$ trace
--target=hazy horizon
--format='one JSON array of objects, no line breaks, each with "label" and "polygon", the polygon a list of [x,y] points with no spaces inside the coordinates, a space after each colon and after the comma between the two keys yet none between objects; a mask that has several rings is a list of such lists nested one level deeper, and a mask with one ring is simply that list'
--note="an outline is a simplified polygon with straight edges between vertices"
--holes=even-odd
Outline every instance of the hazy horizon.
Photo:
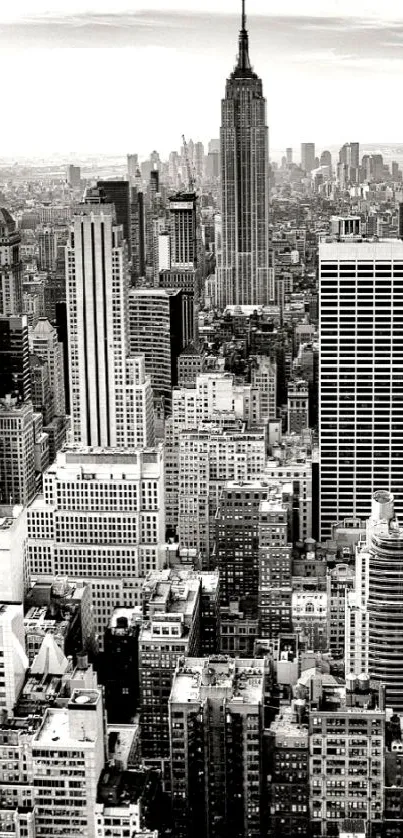
[{"label": "hazy horizon", "polygon": [[[68,5],[62,0],[16,0],[10,8],[0,10],[0,68],[3,78],[12,78],[13,95],[7,100],[6,130],[2,139],[2,156],[66,154],[78,149],[81,154],[136,151],[143,157],[156,147],[164,156],[181,145],[181,134],[205,142],[219,133],[221,99],[236,56],[241,0],[192,0],[191,12],[183,0],[133,0],[129,8],[118,0],[87,0],[84,6],[75,0]],[[386,0],[380,9],[376,2],[331,0],[324,11],[320,0],[307,0],[302,10],[296,0],[271,0],[269,10],[266,0],[247,0],[251,63],[263,80],[272,153],[290,145],[298,149],[301,141],[315,141],[318,150],[371,135],[398,136],[402,129],[399,111],[401,73],[403,69],[403,10],[395,0]]]}]

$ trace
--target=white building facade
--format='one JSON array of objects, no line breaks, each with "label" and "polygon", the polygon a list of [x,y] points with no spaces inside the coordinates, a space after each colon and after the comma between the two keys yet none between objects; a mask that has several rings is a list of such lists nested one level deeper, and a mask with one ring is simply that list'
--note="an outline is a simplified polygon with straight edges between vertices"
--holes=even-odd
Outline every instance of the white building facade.
[{"label": "white building facade", "polygon": [[[128,304],[129,276],[126,245],[124,241],[122,228],[114,224],[112,207],[108,205],[83,206],[81,214],[74,217],[66,253],[69,353],[72,435],[73,441],[81,444],[108,447],[134,447],[138,445],[152,445],[154,441],[151,386],[143,371],[139,371],[139,362],[130,358],[128,334]],[[144,428],[144,402],[148,423]]]},{"label": "white building facade", "polygon": [[402,508],[403,446],[403,242],[399,240],[372,241],[347,239],[322,242],[319,247],[320,269],[320,348],[319,393],[320,459],[321,482],[320,491],[321,539],[329,537],[331,524],[349,516],[367,518],[370,513],[372,496],[377,489],[384,488],[397,495],[397,508]]},{"label": "white building facade", "polygon": [[162,558],[161,546],[165,541],[164,471],[162,446],[132,451],[81,448],[77,445],[58,453],[56,461],[44,474],[43,495],[38,496],[28,509],[27,517],[28,535],[27,553],[30,572],[36,579],[47,580],[56,575],[89,583],[91,588],[95,627],[101,646],[104,632],[116,604],[132,606],[140,603],[142,580],[149,571],[159,569]]}]

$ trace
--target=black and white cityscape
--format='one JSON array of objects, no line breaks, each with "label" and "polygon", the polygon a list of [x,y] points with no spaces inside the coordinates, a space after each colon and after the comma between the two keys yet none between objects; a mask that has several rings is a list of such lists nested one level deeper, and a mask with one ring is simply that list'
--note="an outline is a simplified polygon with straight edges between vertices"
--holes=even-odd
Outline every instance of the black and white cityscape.
[{"label": "black and white cityscape", "polygon": [[[298,18],[294,0],[285,0],[272,15],[261,0],[217,0],[217,9],[185,13],[180,2],[135,7],[124,38],[120,14],[100,0],[98,10],[70,9],[63,62],[71,67],[71,90],[61,77],[60,21],[54,9],[35,18],[24,1],[0,14],[0,44],[10,69],[3,77],[3,114],[0,147],[0,838],[403,838],[403,141],[391,143],[400,102],[393,92],[403,67],[388,54],[402,43],[403,9],[386,0],[382,20],[361,0],[352,11],[333,1],[315,17],[313,0]],[[287,74],[265,81],[255,60],[271,24],[285,50],[301,48]],[[131,82],[116,56],[133,34],[150,58]],[[284,126],[273,126],[274,137],[291,136],[287,146],[268,149],[272,83],[276,107],[283,98]],[[219,43],[235,55],[221,78],[211,78],[207,57],[218,62]],[[108,42],[110,62],[91,54],[90,30],[103,48],[115,26],[116,46]],[[195,76],[190,59],[199,26],[206,59]],[[134,119],[130,145],[120,153],[124,141],[122,94]],[[312,68],[317,60],[318,88],[304,84],[308,44]],[[162,26],[155,35],[167,64],[154,66],[155,51],[143,41]],[[180,56],[185,91],[202,89],[198,108],[181,96]],[[157,119],[156,150],[140,152]],[[95,130],[103,151],[82,151]],[[332,72],[350,81],[335,97]],[[112,88],[90,93],[107,73]],[[337,69],[323,58],[326,46]],[[66,125],[57,120],[62,101]]]}]

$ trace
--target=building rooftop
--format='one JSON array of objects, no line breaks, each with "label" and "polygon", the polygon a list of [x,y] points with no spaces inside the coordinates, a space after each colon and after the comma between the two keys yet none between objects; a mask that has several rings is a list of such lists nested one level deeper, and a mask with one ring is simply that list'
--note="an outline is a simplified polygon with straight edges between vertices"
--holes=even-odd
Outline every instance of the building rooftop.
[{"label": "building rooftop", "polygon": [[33,675],[37,674],[61,676],[66,672],[69,666],[68,660],[65,656],[61,648],[57,645],[53,633],[47,632],[44,637],[39,652],[35,657],[31,667],[31,672]]},{"label": "building rooftop", "polygon": [[116,765],[120,765],[125,769],[128,765],[133,746],[138,742],[139,736],[139,724],[116,725],[108,724],[107,727],[108,749],[108,758],[115,761]]},{"label": "building rooftop", "polygon": [[357,258],[359,261],[367,259],[392,259],[396,256],[399,260],[403,258],[403,242],[399,239],[371,237],[365,238],[361,236],[354,237],[338,238],[337,235],[327,235],[321,239],[319,246],[319,252],[323,261],[330,259],[337,259],[341,257],[345,259],[352,259]]},{"label": "building rooftop", "polygon": [[[185,578],[171,570],[172,575],[166,582],[153,578],[146,581],[143,587],[143,594],[147,612],[147,616],[140,632],[140,642],[161,639],[164,643],[167,639],[166,632],[162,624],[166,627],[170,625],[179,624],[179,633],[177,639],[188,635],[190,627],[198,600],[201,586],[200,578],[196,574],[191,578]],[[161,638],[157,637],[160,632]]]},{"label": "building rooftop", "polygon": [[179,360],[185,356],[195,356],[202,359],[203,355],[193,343],[188,343],[182,351],[179,356]]},{"label": "building rooftop", "polygon": [[129,298],[142,297],[151,298],[156,297],[163,298],[167,298],[171,296],[177,296],[181,294],[182,289],[178,288],[131,288],[129,292]]},{"label": "building rooftop", "polygon": [[364,838],[367,834],[366,822],[361,819],[354,820],[350,819],[341,819],[339,825],[339,834],[340,838]]},{"label": "building rooftop", "polygon": [[142,611],[141,606],[135,606],[133,607],[116,607],[113,612],[109,622],[109,628],[116,632],[126,633],[142,623]]},{"label": "building rooftop", "polygon": [[289,706],[281,706],[279,714],[270,725],[270,732],[274,735],[277,746],[308,748],[308,725],[302,725],[302,719],[305,709],[305,701],[297,699]]},{"label": "building rooftop", "polygon": [[18,716],[9,716],[0,719],[0,730],[3,734],[8,733],[15,733],[18,737],[18,733],[34,733],[39,728],[42,723],[42,715],[31,715],[22,717]]},{"label": "building rooftop", "polygon": [[0,225],[4,225],[10,228],[10,231],[14,231],[16,226],[14,219],[9,210],[3,207],[0,207]]},{"label": "building rooftop", "polygon": [[12,397],[11,395],[7,395],[6,397],[0,400],[0,413],[14,413],[27,414],[32,413],[32,405],[28,402],[18,402],[16,397]]},{"label": "building rooftop", "polygon": [[51,747],[57,747],[57,743],[60,745],[77,745],[76,741],[70,739],[69,730],[68,713],[67,708],[48,708],[46,712],[41,726],[35,737],[35,744],[42,745],[47,745]]},{"label": "building rooftop", "polygon": [[31,337],[35,338],[38,337],[44,337],[46,338],[52,335],[55,335],[56,330],[55,329],[46,317],[40,317],[37,323],[33,329],[32,328]]},{"label": "building rooftop", "polygon": [[[34,738],[34,746],[45,746],[56,749],[60,747],[85,749],[93,746],[95,740],[88,737],[88,730],[82,734],[82,738],[71,737],[71,727],[69,723],[69,718],[70,708],[74,705],[87,708],[96,705],[100,698],[100,692],[96,690],[76,690],[73,695],[69,703],[68,707],[58,708],[48,708],[44,716],[42,724]],[[96,737],[96,731],[94,730],[93,736]]]},{"label": "building rooftop", "polygon": [[19,517],[23,511],[24,507],[19,505],[11,506],[13,505],[0,505],[0,532],[5,531],[10,529]]},{"label": "building rooftop", "polygon": [[156,796],[159,785],[159,776],[158,772],[144,769],[128,771],[121,771],[113,767],[106,767],[102,773],[98,785],[98,802],[106,806],[130,806],[142,799],[146,798],[149,800]]},{"label": "building rooftop", "polygon": [[174,676],[170,698],[170,703],[202,702],[206,699],[224,698],[229,706],[234,706],[241,704],[250,704],[257,705],[262,703],[264,690],[264,660],[232,659],[222,655],[215,655],[208,658],[185,658],[179,663]]}]

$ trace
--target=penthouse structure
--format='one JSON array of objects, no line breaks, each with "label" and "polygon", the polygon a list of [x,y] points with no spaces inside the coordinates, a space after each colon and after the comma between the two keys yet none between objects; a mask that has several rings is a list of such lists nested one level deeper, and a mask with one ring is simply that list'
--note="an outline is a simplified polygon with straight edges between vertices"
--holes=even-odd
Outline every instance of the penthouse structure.
[{"label": "penthouse structure", "polygon": [[246,837],[257,838],[261,835],[262,757],[263,705],[264,701],[264,661],[231,659],[220,655],[207,658],[186,658],[180,661],[175,672],[169,702],[169,720],[172,796],[175,833],[179,838],[187,838],[191,836],[222,838],[230,834]]}]

